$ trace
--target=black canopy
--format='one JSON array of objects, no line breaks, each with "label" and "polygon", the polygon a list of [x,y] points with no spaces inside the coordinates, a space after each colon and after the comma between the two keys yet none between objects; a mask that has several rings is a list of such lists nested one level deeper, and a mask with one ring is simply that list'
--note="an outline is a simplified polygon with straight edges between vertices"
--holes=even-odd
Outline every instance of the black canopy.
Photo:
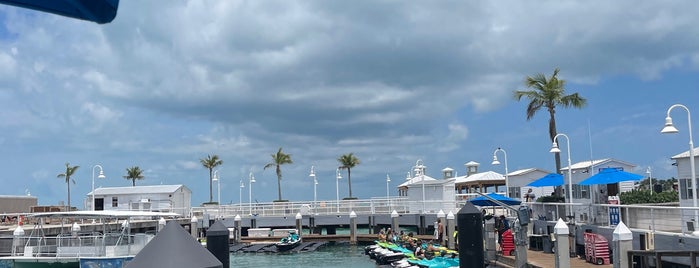
[{"label": "black canopy", "polygon": [[220,268],[224,265],[188,233],[175,221],[171,221],[134,257],[135,258],[126,265],[127,268],[147,268],[158,267],[181,268]]}]

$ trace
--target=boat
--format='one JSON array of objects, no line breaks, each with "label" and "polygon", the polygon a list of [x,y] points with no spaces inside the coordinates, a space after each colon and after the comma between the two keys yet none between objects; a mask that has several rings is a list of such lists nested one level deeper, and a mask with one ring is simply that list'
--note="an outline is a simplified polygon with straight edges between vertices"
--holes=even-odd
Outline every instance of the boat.
[{"label": "boat", "polygon": [[276,247],[278,252],[288,251],[300,245],[301,241],[301,237],[297,234],[295,230],[290,230],[288,236],[283,238],[279,242],[275,244]]},{"label": "boat", "polygon": [[[165,218],[172,218],[180,215],[173,213],[120,211],[71,211],[63,212],[35,213],[26,215],[27,222],[33,222],[33,226],[25,226],[18,224],[13,234],[11,249],[7,257],[0,257],[0,268],[56,267],[65,268],[94,267],[123,267],[154,237],[156,233],[131,233],[130,222],[134,220]],[[83,231],[80,224],[84,227],[90,225],[90,231]]]}]

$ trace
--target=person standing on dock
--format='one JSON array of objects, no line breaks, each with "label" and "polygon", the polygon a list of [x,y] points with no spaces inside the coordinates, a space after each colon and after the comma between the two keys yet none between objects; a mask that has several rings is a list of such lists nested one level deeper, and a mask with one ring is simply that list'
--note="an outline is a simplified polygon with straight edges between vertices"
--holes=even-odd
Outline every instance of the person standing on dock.
[{"label": "person standing on dock", "polygon": [[437,222],[437,227],[436,231],[437,235],[437,243],[441,245],[444,237],[444,226],[440,219],[438,219]]}]

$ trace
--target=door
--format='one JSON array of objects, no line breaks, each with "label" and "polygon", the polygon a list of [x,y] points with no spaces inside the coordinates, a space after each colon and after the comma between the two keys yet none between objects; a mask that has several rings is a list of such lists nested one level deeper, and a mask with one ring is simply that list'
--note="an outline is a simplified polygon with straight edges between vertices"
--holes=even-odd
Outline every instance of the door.
[{"label": "door", "polygon": [[93,208],[97,211],[101,211],[104,210],[104,198],[95,198],[95,208]]}]

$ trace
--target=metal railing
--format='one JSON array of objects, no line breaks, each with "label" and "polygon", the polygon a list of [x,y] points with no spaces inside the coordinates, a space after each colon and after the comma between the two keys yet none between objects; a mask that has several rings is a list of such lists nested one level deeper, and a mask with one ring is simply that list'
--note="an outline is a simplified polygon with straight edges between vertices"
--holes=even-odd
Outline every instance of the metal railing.
[{"label": "metal railing", "polygon": [[[441,210],[445,213],[453,212],[455,214],[469,200],[441,201],[413,201],[401,197],[399,198],[383,198],[348,200],[335,200],[268,203],[217,205],[198,207],[193,207],[191,215],[200,216],[206,214],[213,218],[232,218],[238,215],[242,217],[257,216],[257,217],[294,216],[298,213],[304,216],[311,215],[347,215],[353,211],[358,215],[389,214],[394,210],[400,214],[436,214]],[[685,207],[679,207],[676,203],[656,205],[621,205],[601,204],[528,202],[524,204],[531,208],[531,218],[554,221],[560,218],[586,224],[605,226],[613,225],[610,219],[610,208],[618,208],[619,212],[618,217],[630,228],[678,233],[693,232],[693,221],[683,220],[683,215],[691,215],[699,208]],[[487,213],[500,214],[507,211],[491,207],[482,207]]]}]

